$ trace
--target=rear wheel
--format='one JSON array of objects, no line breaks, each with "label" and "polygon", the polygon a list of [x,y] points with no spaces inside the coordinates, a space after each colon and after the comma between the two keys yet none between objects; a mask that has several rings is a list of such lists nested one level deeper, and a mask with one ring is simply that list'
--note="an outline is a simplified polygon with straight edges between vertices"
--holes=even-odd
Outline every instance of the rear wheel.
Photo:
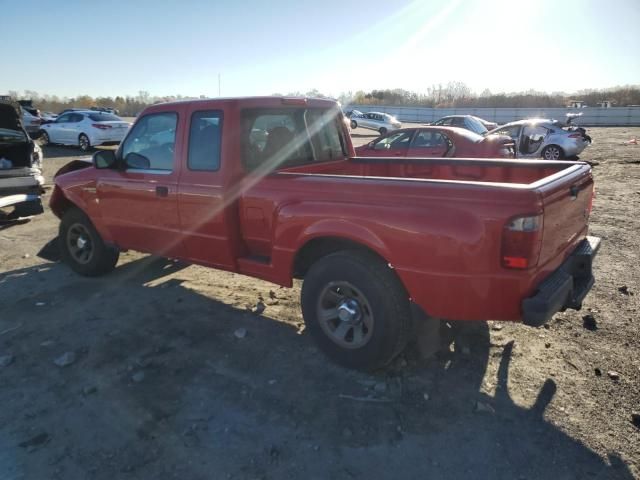
[{"label": "rear wheel", "polygon": [[89,151],[91,147],[90,141],[88,137],[84,133],[79,135],[78,139],[79,143],[79,148],[84,152]]},{"label": "rear wheel", "polygon": [[565,154],[561,147],[554,145],[549,145],[544,148],[542,152],[542,157],[547,160],[560,160],[565,158]]},{"label": "rear wheel", "polygon": [[406,345],[411,326],[411,312],[407,293],[391,269],[382,260],[370,253],[356,250],[345,250],[325,256],[312,265],[304,280],[301,296],[302,307],[305,324],[319,346],[333,361],[346,367],[369,370],[381,367],[389,363]]},{"label": "rear wheel", "polygon": [[97,231],[87,216],[77,208],[73,208],[63,215],[59,229],[58,241],[63,260],[77,273],[87,276],[97,276],[107,273],[113,269],[117,263],[120,251],[105,244]]},{"label": "rear wheel", "polygon": [[356,129],[357,127],[358,126],[356,121],[352,120],[351,120],[350,124],[352,129]]},{"label": "rear wheel", "polygon": [[380,135],[385,135],[387,133],[387,129],[385,127],[381,127],[379,130]]}]

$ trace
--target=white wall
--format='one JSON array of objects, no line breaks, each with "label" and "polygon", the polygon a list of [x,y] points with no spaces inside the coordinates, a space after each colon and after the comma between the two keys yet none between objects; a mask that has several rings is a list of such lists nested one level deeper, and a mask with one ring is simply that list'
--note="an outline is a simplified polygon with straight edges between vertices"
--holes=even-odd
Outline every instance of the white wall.
[{"label": "white wall", "polygon": [[575,124],[586,126],[640,126],[640,107],[615,107],[609,108],[589,107],[580,109],[562,108],[435,108],[397,106],[362,105],[350,105],[342,107],[344,111],[356,109],[363,112],[378,111],[397,116],[400,121],[430,123],[446,115],[463,114],[475,115],[484,119],[502,124],[517,120],[528,118],[551,118],[564,121],[566,113],[582,113],[582,116],[576,119]]}]

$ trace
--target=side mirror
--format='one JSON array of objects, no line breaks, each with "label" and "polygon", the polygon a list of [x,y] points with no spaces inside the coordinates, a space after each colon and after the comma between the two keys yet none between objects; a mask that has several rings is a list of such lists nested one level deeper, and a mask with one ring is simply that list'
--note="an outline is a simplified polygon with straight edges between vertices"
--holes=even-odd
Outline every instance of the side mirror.
[{"label": "side mirror", "polygon": [[137,169],[150,169],[150,162],[148,158],[138,153],[132,152],[125,157],[125,163],[128,168]]},{"label": "side mirror", "polygon": [[116,163],[116,158],[114,150],[102,150],[95,153],[92,158],[92,163],[96,169],[106,169],[113,168]]}]

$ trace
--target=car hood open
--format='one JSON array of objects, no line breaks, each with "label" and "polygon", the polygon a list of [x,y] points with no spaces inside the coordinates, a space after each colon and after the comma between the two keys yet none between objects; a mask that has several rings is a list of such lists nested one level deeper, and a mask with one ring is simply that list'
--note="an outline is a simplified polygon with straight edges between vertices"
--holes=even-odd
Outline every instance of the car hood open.
[{"label": "car hood open", "polygon": [[4,101],[0,101],[0,128],[10,129],[13,130],[24,131],[21,119],[20,108],[17,103]]}]

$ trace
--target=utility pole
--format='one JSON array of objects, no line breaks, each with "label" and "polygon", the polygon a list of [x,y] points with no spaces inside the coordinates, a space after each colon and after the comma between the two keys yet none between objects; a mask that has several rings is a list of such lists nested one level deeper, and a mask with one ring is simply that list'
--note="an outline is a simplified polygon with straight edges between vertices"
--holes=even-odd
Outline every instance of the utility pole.
[{"label": "utility pole", "polygon": [[218,77],[218,95],[220,98],[221,94],[221,76],[219,72]]}]

